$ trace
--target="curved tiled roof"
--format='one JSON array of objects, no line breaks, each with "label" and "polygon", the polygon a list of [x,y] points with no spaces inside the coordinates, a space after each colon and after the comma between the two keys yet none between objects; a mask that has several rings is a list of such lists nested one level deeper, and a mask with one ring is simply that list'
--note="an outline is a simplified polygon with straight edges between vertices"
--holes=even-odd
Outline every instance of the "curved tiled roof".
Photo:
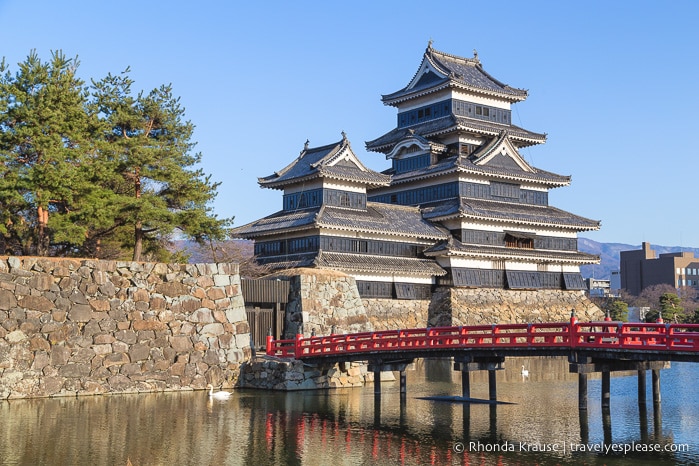
[{"label": "curved tiled roof", "polygon": [[373,202],[367,202],[367,211],[344,209],[325,205],[321,210],[316,223],[320,227],[343,230],[379,233],[390,235],[406,235],[420,238],[437,240],[448,238],[448,233],[425,220],[417,207],[412,207]]},{"label": "curved tiled roof", "polygon": [[[500,97],[513,102],[525,100],[527,96],[527,90],[514,88],[497,80],[484,70],[479,59],[475,56],[471,59],[449,54],[436,50],[429,44],[423,56],[418,72],[422,69],[426,60],[443,75],[435,76],[431,79],[420,81],[410,89],[410,84],[404,88],[391,94],[383,95],[381,100],[386,104],[390,105],[434,91],[448,86],[465,88],[472,91]],[[417,71],[411,82],[412,84],[417,76]]]},{"label": "curved tiled roof", "polygon": [[350,231],[357,231],[395,236],[407,236],[431,240],[445,239],[449,236],[447,232],[435,226],[423,218],[419,208],[413,207],[371,202],[367,202],[367,210],[350,209],[331,206],[324,206],[290,212],[286,211],[281,211],[245,225],[232,229],[232,234],[237,237],[253,239],[261,236],[282,234],[287,232],[307,229],[322,228]]},{"label": "curved tiled roof", "polygon": [[446,271],[439,266],[433,259],[410,258],[374,255],[345,253],[321,251],[315,261],[316,265],[321,268],[327,268],[351,271],[355,272],[378,273],[396,273],[429,276],[441,276],[446,274]]},{"label": "curved tiled roof", "polygon": [[549,262],[552,260],[577,264],[592,264],[599,263],[600,258],[599,256],[577,251],[558,251],[515,248],[483,245],[464,244],[453,238],[448,241],[443,241],[432,247],[425,250],[424,254],[430,257],[434,257],[444,255],[459,255],[489,259],[532,260],[540,259],[542,261]]},{"label": "curved tiled roof", "polygon": [[425,218],[435,221],[439,221],[448,218],[470,218],[480,220],[557,227],[579,231],[600,229],[600,222],[582,217],[551,206],[544,206],[503,202],[461,197],[461,198],[425,204],[421,206]]},{"label": "curved tiled roof", "polygon": [[511,139],[516,142],[522,147],[544,143],[547,135],[528,131],[514,125],[509,125],[477,119],[452,115],[427,121],[408,127],[396,128],[374,140],[365,142],[366,149],[377,152],[386,153],[397,143],[410,135],[411,131],[418,135],[428,138],[457,131],[469,131],[483,135],[494,137],[500,135],[503,130],[507,130]]},{"label": "curved tiled roof", "polygon": [[560,175],[533,167],[534,172],[526,172],[522,170],[514,170],[501,167],[497,167],[477,165],[467,158],[455,156],[451,156],[440,161],[433,165],[411,171],[398,174],[393,174],[390,169],[385,172],[392,175],[392,185],[411,182],[421,179],[430,178],[451,173],[458,172],[481,174],[490,176],[494,178],[522,181],[527,181],[542,184],[548,187],[555,187],[568,185],[571,180],[570,176]]},{"label": "curved tiled roof", "polygon": [[[281,189],[285,186],[307,181],[319,177],[328,177],[346,181],[354,181],[365,185],[376,186],[389,185],[390,177],[366,168],[353,153],[348,140],[343,133],[343,139],[336,143],[315,148],[306,147],[294,161],[282,169],[266,177],[259,178],[258,182],[261,186],[270,188]],[[337,162],[337,157],[350,153],[357,165],[353,163],[345,165],[341,162]]]},{"label": "curved tiled roof", "polygon": [[253,238],[266,235],[273,235],[278,233],[310,228],[315,227],[315,219],[320,209],[319,207],[295,211],[280,211],[268,216],[231,230],[231,234],[236,237],[243,238]]}]

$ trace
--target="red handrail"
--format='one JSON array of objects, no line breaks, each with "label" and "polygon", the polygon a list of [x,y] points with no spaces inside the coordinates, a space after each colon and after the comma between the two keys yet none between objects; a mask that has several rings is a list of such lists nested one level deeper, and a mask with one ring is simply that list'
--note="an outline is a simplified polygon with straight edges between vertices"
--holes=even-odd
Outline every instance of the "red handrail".
[{"label": "red handrail", "polygon": [[608,321],[583,323],[574,321],[558,323],[504,324],[425,328],[381,331],[339,335],[303,337],[299,334],[294,340],[275,340],[268,338],[266,352],[271,356],[300,359],[307,357],[353,353],[366,353],[422,349],[497,348],[551,347],[649,350],[662,350],[688,352],[699,352],[699,324],[625,323]]}]

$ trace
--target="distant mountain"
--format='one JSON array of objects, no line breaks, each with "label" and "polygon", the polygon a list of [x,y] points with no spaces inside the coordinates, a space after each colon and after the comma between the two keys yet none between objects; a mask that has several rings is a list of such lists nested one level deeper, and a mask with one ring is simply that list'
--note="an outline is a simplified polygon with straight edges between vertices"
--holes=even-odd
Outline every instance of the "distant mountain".
[{"label": "distant mountain", "polygon": [[[641,245],[632,245],[620,243],[602,243],[581,237],[578,241],[578,247],[580,251],[592,254],[599,255],[601,259],[601,263],[596,265],[587,265],[581,266],[581,273],[584,278],[610,279],[612,271],[619,270],[620,252],[631,250],[641,250]],[[676,252],[693,252],[695,256],[699,256],[699,248],[691,248],[675,246],[666,246],[656,245],[651,243],[651,248],[655,251],[657,255]]]}]

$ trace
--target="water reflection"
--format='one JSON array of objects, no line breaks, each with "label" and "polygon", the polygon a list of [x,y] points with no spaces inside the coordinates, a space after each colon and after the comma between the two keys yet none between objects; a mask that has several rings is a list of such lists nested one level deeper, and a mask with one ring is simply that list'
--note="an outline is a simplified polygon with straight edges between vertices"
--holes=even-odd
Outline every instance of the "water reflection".
[{"label": "water reflection", "polygon": [[[577,410],[577,374],[569,374],[566,359],[507,359],[505,370],[497,372],[498,399],[514,404],[466,404],[422,399],[427,396],[451,397],[461,395],[461,373],[453,371],[452,361],[423,361],[407,374],[407,393],[402,398],[398,382],[383,382],[381,397],[375,397],[373,387],[325,391],[287,393],[240,390],[228,401],[211,401],[205,392],[126,395],[8,401],[0,402],[0,464],[86,464],[141,465],[217,464],[232,465],[284,464],[299,465],[349,464],[626,464],[699,463],[699,403],[693,398],[692,383],[699,375],[699,365],[677,364],[662,373],[663,411],[638,404],[636,375],[611,377],[611,409],[601,410],[601,379],[590,377],[588,410]],[[572,444],[610,445],[655,442],[661,445],[690,444],[690,452],[617,455],[613,456],[570,450]],[[471,373],[471,397],[488,399],[488,373]],[[567,446],[566,451],[492,451],[492,445],[520,446],[520,442],[537,446]],[[529,377],[521,377],[521,364],[529,369]],[[491,446],[491,451],[478,450],[478,446]]]}]

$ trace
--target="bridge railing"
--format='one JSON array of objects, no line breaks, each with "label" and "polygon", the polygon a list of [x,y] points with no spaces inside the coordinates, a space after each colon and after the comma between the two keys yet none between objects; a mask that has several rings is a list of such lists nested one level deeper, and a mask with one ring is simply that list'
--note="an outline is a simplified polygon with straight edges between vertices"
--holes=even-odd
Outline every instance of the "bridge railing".
[{"label": "bridge railing", "polygon": [[294,340],[274,340],[269,336],[267,343],[267,354],[271,356],[297,358],[357,353],[428,349],[554,347],[686,351],[699,351],[699,324],[627,323],[605,321],[600,322],[508,324],[483,325],[394,330],[348,334],[338,334],[305,338],[299,335]]}]

